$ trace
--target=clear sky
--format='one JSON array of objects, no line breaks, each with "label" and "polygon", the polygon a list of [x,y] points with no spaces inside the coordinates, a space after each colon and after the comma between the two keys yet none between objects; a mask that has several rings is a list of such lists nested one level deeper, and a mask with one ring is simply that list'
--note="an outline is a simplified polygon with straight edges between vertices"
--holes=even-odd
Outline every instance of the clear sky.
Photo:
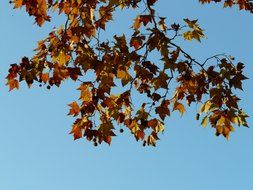
[{"label": "clear sky", "polygon": [[[111,146],[105,145],[95,147],[90,143],[83,140],[73,141],[72,136],[68,135],[73,119],[66,116],[68,112],[67,104],[78,98],[75,84],[68,80],[61,88],[54,88],[49,91],[36,85],[30,90],[23,84],[21,89],[10,93],[5,85],[9,64],[18,62],[23,55],[31,56],[37,41],[47,35],[53,25],[57,23],[55,18],[53,24],[47,24],[42,29],[33,24],[33,20],[19,10],[13,10],[7,1],[0,0],[0,7],[0,60],[1,64],[0,77],[0,190],[65,190],[74,189],[133,190],[138,189],[149,190],[153,189],[162,190],[200,190],[239,190],[253,190],[253,123],[252,118],[249,119],[250,129],[244,128],[236,128],[236,132],[231,135],[230,141],[214,136],[214,130],[210,128],[202,128],[195,118],[196,107],[191,108],[182,118],[176,113],[166,120],[166,130],[156,148],[150,147],[142,147],[140,143],[136,143],[130,134],[126,133],[115,138]],[[253,116],[253,90],[253,55],[252,51],[253,15],[233,9],[223,9],[218,5],[200,5],[197,0],[159,0],[158,6],[160,16],[167,16],[169,22],[180,21],[184,18],[198,19],[208,38],[200,44],[187,42],[182,43],[183,47],[201,60],[211,55],[225,52],[232,55],[246,64],[246,75],[252,79],[245,81],[244,92],[239,93],[242,99],[241,104],[249,115]],[[112,33],[130,25],[132,21],[129,16],[122,14],[117,15],[114,26],[110,27],[108,32]]]}]

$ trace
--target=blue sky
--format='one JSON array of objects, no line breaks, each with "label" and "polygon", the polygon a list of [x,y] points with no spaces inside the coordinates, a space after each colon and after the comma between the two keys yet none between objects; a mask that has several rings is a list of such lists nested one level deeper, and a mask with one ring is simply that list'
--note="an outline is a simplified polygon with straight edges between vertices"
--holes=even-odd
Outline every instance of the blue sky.
[{"label": "blue sky", "polygon": [[[1,38],[0,49],[0,60],[1,64],[0,75],[0,130],[0,189],[7,190],[44,190],[59,189],[63,190],[76,189],[132,190],[139,189],[179,190],[183,189],[192,190],[202,189],[207,190],[236,190],[240,189],[249,190],[253,189],[253,128],[236,128],[229,142],[221,137],[215,137],[213,129],[200,127],[199,122],[195,121],[195,112],[198,108],[194,105],[182,118],[176,113],[166,120],[166,130],[156,148],[150,147],[141,147],[128,132],[113,139],[112,146],[104,145],[97,147],[83,140],[73,141],[72,136],[68,135],[73,119],[66,116],[68,112],[67,104],[78,98],[76,90],[77,85],[68,80],[61,88],[54,88],[49,91],[36,85],[29,90],[24,84],[21,89],[10,93],[5,85],[5,78],[10,64],[18,62],[23,55],[31,56],[38,40],[46,36],[54,24],[58,25],[61,19],[55,19],[53,24],[47,24],[42,29],[33,24],[33,20],[19,10],[13,10],[7,1],[0,1],[0,34]],[[202,43],[181,42],[183,47],[201,60],[213,54],[227,52],[246,64],[246,75],[252,79],[245,81],[244,92],[239,92],[242,99],[241,104],[249,115],[253,116],[252,104],[253,91],[249,89],[253,88],[253,56],[252,51],[253,15],[234,9],[223,9],[218,5],[200,5],[197,0],[169,0],[163,1],[159,0],[158,6],[160,16],[167,16],[169,22],[180,21],[184,18],[199,19],[200,26],[205,29],[207,37]],[[118,13],[114,24],[108,29],[108,33],[119,32],[130,26],[132,22],[128,13]],[[248,122],[252,126],[252,117]]]}]

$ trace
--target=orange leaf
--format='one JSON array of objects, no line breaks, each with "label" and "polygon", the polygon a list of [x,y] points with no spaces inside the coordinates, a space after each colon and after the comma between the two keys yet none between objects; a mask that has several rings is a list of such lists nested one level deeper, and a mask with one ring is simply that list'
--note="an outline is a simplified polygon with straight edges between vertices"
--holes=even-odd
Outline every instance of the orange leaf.
[{"label": "orange leaf", "polygon": [[185,111],[184,105],[179,102],[176,101],[174,104],[173,111],[177,110],[181,113],[181,117],[184,113]]},{"label": "orange leaf", "polygon": [[42,73],[41,76],[41,80],[45,83],[47,83],[49,78],[49,73]]},{"label": "orange leaf", "polygon": [[10,91],[16,88],[17,89],[19,89],[19,84],[18,80],[14,79],[10,79],[7,83],[8,86],[9,84],[9,91]]},{"label": "orange leaf", "polygon": [[79,105],[75,102],[70,103],[72,104],[68,104],[71,108],[69,111],[68,115],[72,115],[77,116],[78,115],[80,111],[80,109]]},{"label": "orange leaf", "polygon": [[82,129],[77,125],[73,125],[72,129],[70,133],[71,134],[73,134],[74,138],[74,140],[78,139],[82,137]]},{"label": "orange leaf", "polygon": [[23,2],[23,0],[15,0],[13,1],[14,5],[14,8],[20,8],[22,6]]}]

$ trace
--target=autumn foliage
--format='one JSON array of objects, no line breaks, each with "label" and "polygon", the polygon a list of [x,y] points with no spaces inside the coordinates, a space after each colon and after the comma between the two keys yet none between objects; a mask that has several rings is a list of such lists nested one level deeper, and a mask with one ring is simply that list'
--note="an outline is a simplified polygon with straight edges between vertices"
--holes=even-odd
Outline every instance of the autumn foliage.
[{"label": "autumn foliage", "polygon": [[[103,142],[110,143],[117,130],[123,131],[122,126],[129,130],[137,140],[143,141],[143,145],[155,145],[159,134],[165,130],[164,121],[172,112],[177,111],[183,116],[187,106],[198,104],[200,108],[196,115],[202,126],[209,125],[216,130],[216,135],[222,135],[228,139],[235,126],[248,126],[246,119],[248,117],[238,105],[240,100],[235,93],[236,89],[242,90],[242,81],[248,78],[243,75],[244,64],[240,62],[235,62],[234,58],[224,54],[212,55],[202,62],[198,61],[176,43],[177,39],[182,38],[189,41],[194,40],[200,41],[204,37],[204,33],[197,20],[184,19],[181,23],[167,23],[165,17],[159,17],[155,8],[156,0],[12,0],[14,8],[23,8],[29,15],[34,17],[36,22],[40,27],[45,22],[50,22],[50,15],[53,11],[65,16],[66,22],[56,30],[52,30],[46,38],[38,42],[33,58],[23,57],[20,63],[11,65],[7,79],[7,84],[10,90],[18,89],[20,81],[25,81],[29,87],[36,81],[49,89],[54,86],[60,87],[63,81],[70,79],[77,83],[80,94],[79,99],[69,104],[70,109],[68,114],[76,118],[70,133],[77,139],[83,137],[97,145]],[[130,24],[133,33],[120,35],[115,33],[114,38],[103,41],[98,37],[102,30],[106,31],[107,24],[113,20],[113,13],[119,9],[134,9],[136,13],[135,19]],[[225,7],[236,6],[252,13],[253,5],[250,0],[198,0],[203,4],[212,2],[223,3]]]}]

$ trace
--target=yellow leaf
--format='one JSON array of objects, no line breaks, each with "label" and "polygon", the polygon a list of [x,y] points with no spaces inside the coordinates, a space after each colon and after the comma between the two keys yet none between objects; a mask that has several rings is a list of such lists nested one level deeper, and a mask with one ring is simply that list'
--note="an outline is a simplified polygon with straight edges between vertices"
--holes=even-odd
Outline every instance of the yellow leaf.
[{"label": "yellow leaf", "polygon": [[236,125],[240,125],[240,122],[238,116],[234,117],[232,117],[231,120],[231,122],[235,123]]},{"label": "yellow leaf", "polygon": [[208,123],[209,119],[208,116],[205,116],[202,121],[201,124],[203,127],[206,127]]},{"label": "yellow leaf", "polygon": [[59,66],[63,66],[64,65],[70,60],[70,56],[67,54],[66,54],[62,51],[60,51],[58,55],[54,57],[53,58],[52,60],[58,63]]},{"label": "yellow leaf", "polygon": [[176,101],[174,104],[173,111],[177,110],[181,113],[181,117],[184,113],[185,111],[184,105],[179,102]]},{"label": "yellow leaf", "polygon": [[122,70],[118,70],[117,73],[117,77],[123,80],[121,81],[123,86],[125,86],[127,84],[133,79],[131,75],[126,71]]},{"label": "yellow leaf", "polygon": [[90,93],[88,85],[82,85],[77,89],[81,91],[80,98],[79,99],[83,100],[85,102],[90,102],[92,100],[91,93]]},{"label": "yellow leaf", "polygon": [[161,132],[163,132],[165,128],[163,123],[159,121],[158,120],[157,126],[156,124],[155,131],[156,133]]},{"label": "yellow leaf", "polygon": [[59,8],[59,4],[57,3],[55,3],[52,8],[53,12],[54,12]]},{"label": "yellow leaf", "polygon": [[200,39],[204,37],[204,35],[201,30],[196,29],[196,31],[195,29],[192,33],[193,38],[199,41],[200,43]]},{"label": "yellow leaf", "polygon": [[201,114],[202,112],[207,113],[209,111],[212,104],[210,101],[206,101],[202,106],[200,110]]},{"label": "yellow leaf", "polygon": [[122,3],[120,3],[119,6],[120,9],[123,9],[124,8],[124,4]]},{"label": "yellow leaf", "polygon": [[138,133],[136,132],[140,130],[139,125],[134,119],[129,127],[132,133],[134,134]]},{"label": "yellow leaf", "polygon": [[184,20],[190,28],[193,28],[199,26],[197,24],[197,20],[192,20],[192,21],[188,19],[184,19]]},{"label": "yellow leaf", "polygon": [[187,40],[191,41],[193,38],[193,33],[190,31],[186,31],[188,32],[184,32],[183,35],[184,39]]},{"label": "yellow leaf", "polygon": [[198,26],[197,21],[198,20],[192,20],[192,21],[188,19],[184,19],[184,20],[191,29],[190,31],[187,31],[183,33],[183,36],[185,40],[187,40],[192,41],[190,40],[195,39],[200,42],[200,39],[204,37],[203,30]]},{"label": "yellow leaf", "polygon": [[138,16],[134,19],[134,23],[133,26],[134,30],[138,30],[140,28],[141,24],[139,16]]},{"label": "yellow leaf", "polygon": [[217,125],[224,125],[225,123],[226,118],[222,116],[221,116],[219,120],[217,121]]}]

